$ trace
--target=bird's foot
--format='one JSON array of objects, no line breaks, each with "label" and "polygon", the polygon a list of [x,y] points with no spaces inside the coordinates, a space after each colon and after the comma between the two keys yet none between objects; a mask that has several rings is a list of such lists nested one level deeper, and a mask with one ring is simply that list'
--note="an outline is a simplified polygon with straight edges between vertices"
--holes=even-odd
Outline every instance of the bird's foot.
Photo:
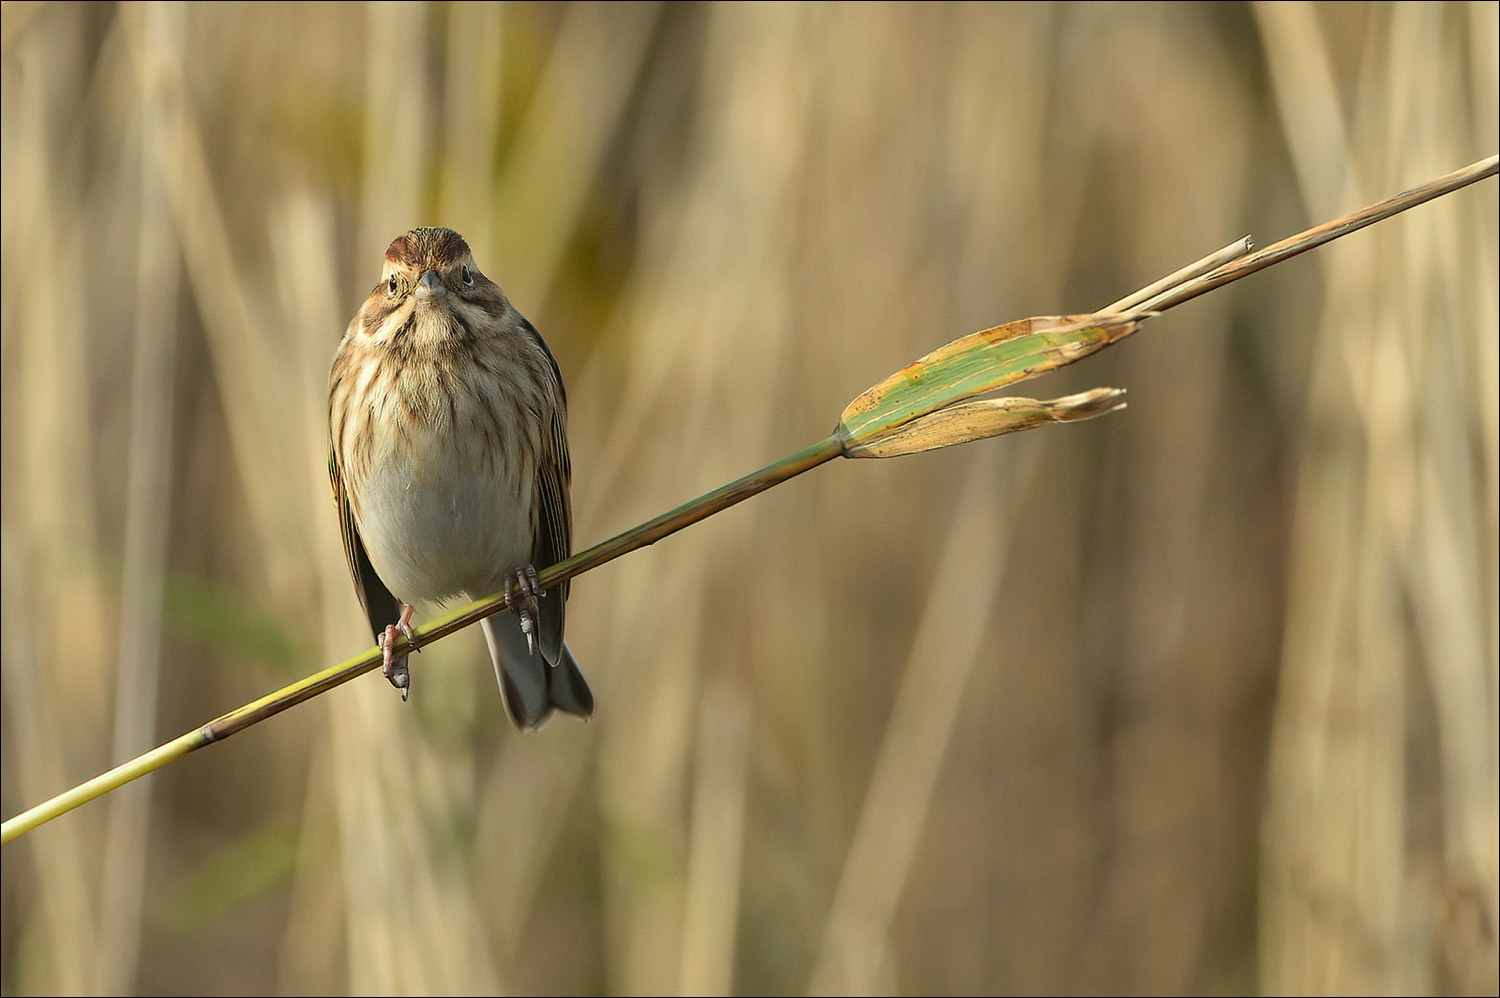
[{"label": "bird's foot", "polygon": [[528,648],[531,655],[536,653],[539,612],[538,598],[540,594],[537,574],[534,566],[528,565],[507,573],[504,579],[505,589],[509,598],[510,607],[517,616],[528,642]]},{"label": "bird's foot", "polygon": [[412,650],[420,650],[415,644],[415,635],[410,623],[413,610],[412,605],[404,605],[400,618],[396,623],[390,624],[380,636],[379,645],[383,652],[383,674],[392,685],[400,690],[404,702],[408,699],[410,690],[410,679],[408,665],[404,655],[398,658],[394,653],[394,647],[398,634],[405,636]]}]

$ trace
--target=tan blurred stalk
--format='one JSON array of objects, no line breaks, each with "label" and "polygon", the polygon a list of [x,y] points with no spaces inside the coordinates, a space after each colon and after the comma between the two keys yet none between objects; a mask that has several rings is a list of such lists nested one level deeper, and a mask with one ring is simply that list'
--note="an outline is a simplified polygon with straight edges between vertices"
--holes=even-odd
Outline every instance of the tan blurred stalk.
[{"label": "tan blurred stalk", "polygon": [[[132,57],[140,82],[142,148],[137,291],[130,407],[129,479],[125,504],[124,558],[111,757],[127,759],[154,743],[160,687],[161,633],[172,505],[170,455],[172,447],[180,255],[158,158],[174,105],[170,74],[160,63],[181,61],[183,17],[165,18],[153,9],[143,18],[126,21]],[[150,793],[145,789],[109,800],[99,915],[100,941],[91,989],[98,993],[126,993],[137,976],[148,890],[146,872],[150,826]]]},{"label": "tan blurred stalk", "polygon": [[[1495,395],[1494,308],[1465,316],[1469,301],[1495,300],[1495,258],[1466,242],[1457,207],[1440,210],[1321,261],[1328,274],[1299,476],[1281,705],[1277,711],[1265,838],[1262,987],[1275,993],[1442,992],[1482,993],[1496,988],[1497,848],[1495,706],[1495,461],[1493,433],[1477,448],[1465,428],[1486,426]],[[1299,3],[1255,8],[1306,203],[1356,203],[1382,183],[1432,162],[1433,150],[1459,141],[1468,124],[1442,105],[1459,65],[1426,61],[1435,41],[1457,28],[1445,10],[1411,5],[1379,10],[1389,29],[1367,34],[1360,56],[1367,68],[1351,95],[1340,94],[1330,45],[1315,10]],[[1464,11],[1481,59],[1494,60],[1493,9]],[[1339,105],[1372,102],[1379,94],[1383,113],[1349,128]],[[1435,811],[1425,822],[1411,815],[1417,801],[1430,801]],[[1485,522],[1488,545],[1475,545],[1472,530]]]}]

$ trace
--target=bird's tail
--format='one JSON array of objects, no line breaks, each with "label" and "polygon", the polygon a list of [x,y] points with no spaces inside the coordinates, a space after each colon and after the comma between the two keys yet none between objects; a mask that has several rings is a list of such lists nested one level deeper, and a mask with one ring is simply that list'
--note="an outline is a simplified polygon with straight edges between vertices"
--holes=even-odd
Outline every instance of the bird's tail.
[{"label": "bird's tail", "polygon": [[485,619],[481,622],[504,704],[513,722],[522,730],[540,727],[556,709],[587,720],[595,709],[593,696],[575,658],[565,644],[561,645],[556,663],[547,663],[540,646],[532,650],[516,616],[512,614],[499,614]]}]

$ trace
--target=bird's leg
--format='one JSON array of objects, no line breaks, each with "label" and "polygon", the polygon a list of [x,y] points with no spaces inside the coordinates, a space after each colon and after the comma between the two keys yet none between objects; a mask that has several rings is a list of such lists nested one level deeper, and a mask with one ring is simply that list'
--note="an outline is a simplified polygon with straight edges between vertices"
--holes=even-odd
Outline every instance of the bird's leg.
[{"label": "bird's leg", "polygon": [[537,574],[534,566],[528,565],[505,573],[504,582],[511,609],[518,617],[531,654],[536,652],[539,609],[538,602],[539,591]]},{"label": "bird's leg", "polygon": [[379,645],[383,652],[383,674],[392,685],[401,691],[402,698],[405,702],[409,696],[410,684],[409,671],[405,657],[396,658],[393,651],[398,632],[406,637],[414,650],[418,650],[415,644],[415,635],[410,623],[414,606],[404,603],[402,612],[397,622],[389,625],[380,636]]}]

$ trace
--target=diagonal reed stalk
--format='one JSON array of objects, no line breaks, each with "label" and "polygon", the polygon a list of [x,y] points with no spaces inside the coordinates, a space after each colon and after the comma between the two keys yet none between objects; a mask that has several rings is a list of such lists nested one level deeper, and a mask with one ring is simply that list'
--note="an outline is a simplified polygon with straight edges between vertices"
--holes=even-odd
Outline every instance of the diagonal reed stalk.
[{"label": "diagonal reed stalk", "polygon": [[[837,457],[895,457],[1049,424],[1086,419],[1123,407],[1123,389],[1101,388],[1050,401],[1016,398],[974,399],[1008,385],[1076,362],[1134,333],[1142,321],[1194,298],[1325,243],[1497,173],[1500,157],[1493,156],[1252,253],[1248,236],[1092,314],[1025,318],[963,337],[912,363],[853,400],[829,437],[703,495],[539,572],[539,584],[547,589],[669,535]],[[2,843],[185,755],[338,686],[382,664],[382,651],[375,647],[234,710],[3,822]],[[510,607],[507,595],[500,594],[465,605],[417,629],[414,647],[426,645]]]}]

